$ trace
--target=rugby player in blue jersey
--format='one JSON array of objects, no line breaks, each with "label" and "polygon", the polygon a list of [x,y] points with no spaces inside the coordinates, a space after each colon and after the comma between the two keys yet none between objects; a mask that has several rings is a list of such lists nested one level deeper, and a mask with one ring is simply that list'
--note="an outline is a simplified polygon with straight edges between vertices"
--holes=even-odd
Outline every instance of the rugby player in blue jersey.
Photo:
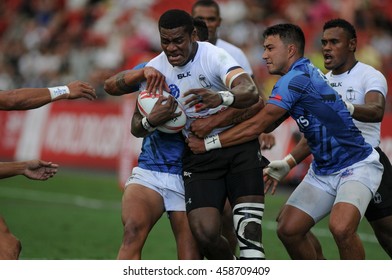
[{"label": "rugby player in blue jersey", "polygon": [[[354,123],[346,106],[337,92],[329,85],[325,76],[304,57],[305,40],[303,32],[298,26],[291,24],[278,24],[268,28],[263,32],[265,50],[263,54],[269,73],[282,76],[275,85],[266,106],[253,118],[217,135],[223,148],[257,138],[260,133],[270,131],[290,115],[295,120],[307,143],[304,148],[309,150],[314,158],[306,176],[291,195],[279,215],[277,232],[287,251],[292,259],[317,259],[316,249],[307,234],[316,223],[329,214],[329,227],[339,250],[341,259],[364,259],[365,255],[363,245],[357,234],[358,225],[366,210],[380,183],[383,170],[377,151],[368,144]],[[195,154],[206,151],[205,139],[191,138],[188,144]],[[289,155],[287,161],[291,167],[296,164],[294,156]],[[271,185],[266,182],[266,193],[271,186],[273,193],[277,182]]]}]

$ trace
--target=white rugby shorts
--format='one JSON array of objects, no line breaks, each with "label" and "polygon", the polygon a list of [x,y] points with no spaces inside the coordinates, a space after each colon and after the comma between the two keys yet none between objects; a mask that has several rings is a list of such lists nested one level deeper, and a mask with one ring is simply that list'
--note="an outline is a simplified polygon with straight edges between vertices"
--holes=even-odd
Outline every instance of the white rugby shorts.
[{"label": "white rugby shorts", "polygon": [[175,211],[185,211],[184,183],[183,182],[182,175],[154,171],[143,169],[139,167],[135,167],[132,171],[132,175],[128,178],[125,184],[125,188],[129,187],[133,184],[138,184],[146,187],[155,191],[161,195],[163,199],[166,212]]},{"label": "white rugby shorts", "polygon": [[297,187],[291,195],[286,203],[295,207],[303,211],[312,217],[316,223],[324,217],[329,214],[333,205],[339,202],[344,202],[349,203],[357,207],[363,217],[369,203],[380,185],[383,171],[383,167],[379,160],[379,156],[376,150],[373,149],[373,152],[365,159],[330,175],[316,175],[311,167],[301,183]]}]

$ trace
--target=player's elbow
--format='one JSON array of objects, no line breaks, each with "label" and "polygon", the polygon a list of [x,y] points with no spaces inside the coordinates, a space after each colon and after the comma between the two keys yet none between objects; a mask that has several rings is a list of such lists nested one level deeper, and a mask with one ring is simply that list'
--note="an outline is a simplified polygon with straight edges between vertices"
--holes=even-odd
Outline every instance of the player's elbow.
[{"label": "player's elbow", "polygon": [[106,92],[110,95],[118,95],[115,93],[117,92],[113,90],[113,77],[106,79],[104,83],[104,87],[103,85],[105,92]]},{"label": "player's elbow", "polygon": [[259,102],[259,94],[257,88],[254,83],[251,83],[248,87],[249,97],[247,107],[250,106],[251,106]]}]

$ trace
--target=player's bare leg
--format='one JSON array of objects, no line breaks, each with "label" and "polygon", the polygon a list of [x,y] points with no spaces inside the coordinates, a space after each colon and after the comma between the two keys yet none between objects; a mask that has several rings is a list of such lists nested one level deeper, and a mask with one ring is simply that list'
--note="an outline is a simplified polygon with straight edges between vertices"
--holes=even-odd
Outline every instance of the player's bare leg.
[{"label": "player's bare leg", "polygon": [[224,208],[222,215],[222,234],[227,240],[231,249],[233,255],[235,255],[237,251],[237,245],[238,245],[236,233],[234,227],[232,209],[230,204],[228,200],[226,200]]},{"label": "player's bare leg", "polygon": [[177,253],[178,259],[187,260],[195,260],[202,259],[201,253],[197,245],[196,241],[191,232],[187,216],[185,211],[173,211],[169,213],[171,226],[175,237],[177,248]]},{"label": "player's bare leg", "polygon": [[341,259],[346,259],[350,260],[363,259],[365,258],[365,253],[364,248],[360,239],[357,233],[357,230],[361,217],[360,213],[356,207],[352,204],[343,202],[339,202],[333,206],[331,211],[330,218],[329,227],[332,234],[338,247]]},{"label": "player's bare leg", "polygon": [[281,211],[277,219],[278,223],[277,233],[279,238],[282,242],[291,258],[294,259],[302,259],[306,260],[317,259],[316,251],[311,241],[307,235],[314,223],[313,219],[309,215],[302,211],[297,208],[290,205],[285,205]]},{"label": "player's bare leg", "polygon": [[156,192],[141,185],[136,184],[132,184],[125,189],[122,202],[122,219],[124,227],[123,240],[118,255],[117,259],[141,259],[141,252],[149,232],[162,215],[164,211],[162,197]]},{"label": "player's bare leg", "polygon": [[230,248],[229,244],[225,238],[221,234],[221,214],[217,208],[209,207],[201,207],[203,208],[192,209],[188,214],[188,218],[192,232],[196,239],[201,252],[207,259],[214,260],[230,260],[234,258]]},{"label": "player's bare leg", "polygon": [[319,260],[325,260],[325,258],[322,251],[322,247],[319,241],[315,235],[310,231],[307,233],[307,237],[313,245],[314,249],[315,248],[318,261]]},{"label": "player's bare leg", "polygon": [[383,218],[370,222],[378,241],[387,254],[392,258],[392,216],[388,216]]},{"label": "player's bare leg", "polygon": [[21,244],[19,240],[10,232],[3,218],[0,215],[0,260],[17,260],[21,251]]}]

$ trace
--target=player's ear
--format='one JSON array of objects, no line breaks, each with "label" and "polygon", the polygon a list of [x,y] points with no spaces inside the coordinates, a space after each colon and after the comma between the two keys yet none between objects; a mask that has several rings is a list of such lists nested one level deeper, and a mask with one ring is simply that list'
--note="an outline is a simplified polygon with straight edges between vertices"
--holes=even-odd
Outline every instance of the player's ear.
[{"label": "player's ear", "polygon": [[353,38],[349,40],[349,51],[354,52],[356,51],[357,41],[357,39],[355,38]]},{"label": "player's ear", "polygon": [[288,56],[291,58],[293,56],[297,53],[297,48],[295,44],[288,44],[287,48],[288,52]]},{"label": "player's ear", "polygon": [[191,34],[191,42],[199,41],[198,40],[197,32],[196,28],[194,28]]}]

